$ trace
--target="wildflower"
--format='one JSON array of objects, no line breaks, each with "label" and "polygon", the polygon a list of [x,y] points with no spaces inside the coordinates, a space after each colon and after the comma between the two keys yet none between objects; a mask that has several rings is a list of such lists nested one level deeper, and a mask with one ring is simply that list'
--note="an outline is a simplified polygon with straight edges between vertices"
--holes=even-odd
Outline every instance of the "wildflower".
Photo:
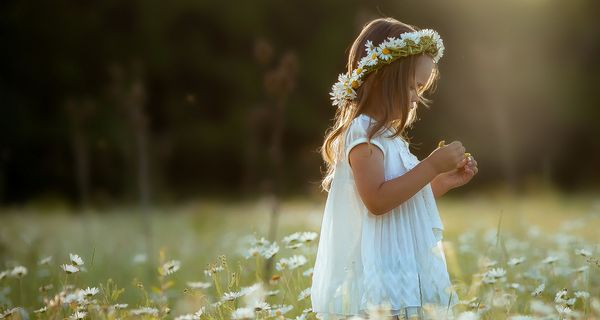
[{"label": "wildflower", "polygon": [[9,318],[7,317],[13,314],[18,310],[21,308],[19,307],[16,307],[9,309],[3,312],[5,313],[0,313],[0,319]]},{"label": "wildflower", "polygon": [[187,282],[188,287],[192,288],[193,289],[203,289],[211,287],[211,283],[207,282]]},{"label": "wildflower", "polygon": [[239,308],[233,311],[231,315],[231,319],[234,320],[254,319],[255,315],[254,310],[250,308],[244,307],[243,308]]},{"label": "wildflower", "polygon": [[224,270],[225,269],[221,266],[215,266],[209,269],[204,270],[204,274],[207,276],[211,276],[211,275]]},{"label": "wildflower", "polygon": [[278,316],[280,316],[288,312],[293,309],[293,306],[291,305],[276,305],[270,310],[269,311],[269,317]]},{"label": "wildflower", "polygon": [[79,255],[75,254],[70,254],[70,260],[74,265],[79,266],[83,265],[84,263],[82,259]]},{"label": "wildflower", "polygon": [[242,288],[240,291],[244,296],[244,301],[247,306],[256,306],[263,302],[265,298],[266,294],[265,288],[262,282],[258,282],[251,286]]},{"label": "wildflower", "polygon": [[12,277],[21,278],[25,275],[27,274],[27,268],[23,266],[18,266],[14,267],[10,273],[10,274]]},{"label": "wildflower", "polygon": [[44,306],[40,308],[33,311],[33,312],[37,314],[44,313],[47,311],[47,306]]},{"label": "wildflower", "polygon": [[289,269],[291,270],[299,267],[307,263],[307,259],[302,255],[295,255],[291,257],[286,259],[287,258],[282,258],[276,265],[276,269],[280,271],[284,269]]},{"label": "wildflower", "polygon": [[517,258],[512,258],[506,263],[510,266],[515,266],[524,262],[525,258],[526,257],[521,257]]},{"label": "wildflower", "polygon": [[578,273],[582,273],[586,271],[589,267],[586,265],[585,265],[581,267],[573,270],[574,272]]},{"label": "wildflower", "polygon": [[530,310],[534,312],[532,313],[537,313],[545,315],[550,315],[554,314],[554,310],[553,308],[542,301],[534,299],[530,301]]},{"label": "wildflower", "polygon": [[153,307],[141,307],[141,308],[130,310],[130,314],[131,313],[135,315],[140,315],[145,314],[157,316],[158,314],[158,309],[157,309]]},{"label": "wildflower", "polygon": [[546,257],[542,262],[542,263],[547,264],[551,264],[559,260],[558,259],[556,256],[549,255],[551,256]]},{"label": "wildflower", "polygon": [[138,253],[140,254],[136,254],[133,258],[132,261],[134,264],[138,264],[143,263],[147,261],[147,255],[142,253]]},{"label": "wildflower", "polygon": [[279,290],[270,290],[272,291],[267,291],[266,295],[269,296],[274,296],[278,294],[279,292]]},{"label": "wildflower", "polygon": [[483,282],[487,284],[495,283],[497,279],[501,279],[505,277],[506,273],[506,271],[502,268],[493,268],[484,273],[484,275],[482,281]]},{"label": "wildflower", "polygon": [[199,320],[202,314],[204,313],[205,308],[204,305],[201,309],[196,312],[192,314],[184,314],[176,317],[175,320]]},{"label": "wildflower", "polygon": [[533,296],[538,296],[542,293],[545,288],[545,283],[541,283],[531,294]]},{"label": "wildflower", "polygon": [[228,292],[224,293],[222,298],[221,301],[232,301],[238,298],[243,296],[245,294],[242,292],[238,292],[234,291],[232,292]]},{"label": "wildflower", "polygon": [[264,257],[265,259],[269,259],[278,252],[280,248],[279,248],[278,244],[274,242],[272,243],[268,243],[268,240],[266,244],[260,244],[249,249],[248,252],[245,257],[247,259],[251,257],[259,255]]},{"label": "wildflower", "polygon": [[300,292],[298,296],[297,300],[300,301],[304,299],[309,296],[310,296],[311,290],[311,288],[309,287]]},{"label": "wildflower", "polygon": [[572,313],[572,311],[568,306],[556,305],[555,306],[555,307],[559,314],[562,316],[568,315]]},{"label": "wildflower", "polygon": [[49,257],[46,257],[42,259],[37,263],[40,265],[45,265],[49,264],[52,259],[52,256],[47,256]]},{"label": "wildflower", "polygon": [[582,256],[586,257],[590,257],[591,256],[591,252],[585,249],[578,249],[574,251],[576,252],[575,253]]},{"label": "wildflower", "polygon": [[99,291],[99,289],[95,287],[92,288],[88,287],[87,288],[83,290],[83,294],[86,296],[90,297],[96,295]]},{"label": "wildflower", "polygon": [[161,275],[169,275],[174,273],[180,269],[180,261],[174,260],[172,260],[165,263],[160,270],[161,271]]},{"label": "wildflower", "polygon": [[80,271],[78,267],[71,265],[64,264],[60,266],[66,273],[71,274],[75,273]]},{"label": "wildflower", "polygon": [[303,276],[308,277],[312,276],[314,269],[313,267],[312,267],[308,269],[303,272]]},{"label": "wildflower", "polygon": [[586,299],[587,298],[590,296],[589,292],[585,291],[576,291],[574,294],[576,298]]},{"label": "wildflower", "polygon": [[69,317],[71,318],[69,319],[73,319],[75,320],[80,319],[84,319],[86,317],[87,313],[88,312],[82,311],[77,311]]},{"label": "wildflower", "polygon": [[128,304],[115,304],[111,306],[113,307],[111,308],[118,309],[124,309],[128,307]]},{"label": "wildflower", "polygon": [[463,312],[458,315],[457,320],[478,320],[480,317],[478,313],[473,311],[467,311]]},{"label": "wildflower", "polygon": [[254,302],[247,305],[247,306],[254,309],[254,311],[258,312],[260,311],[267,310],[268,310],[272,307],[266,302],[262,301],[256,302],[256,301]]},{"label": "wildflower", "polygon": [[0,273],[0,280],[1,280],[7,277],[9,273],[9,271],[3,271],[1,272]]},{"label": "wildflower", "polygon": [[567,293],[567,289],[565,288],[556,293],[554,301],[556,302],[554,303],[562,303],[563,299],[564,301],[563,297],[565,297]]},{"label": "wildflower", "polygon": [[[286,247],[289,248],[296,248],[302,245],[307,242],[309,242],[317,238],[317,233],[315,232],[297,232],[283,238],[282,242],[286,243]],[[354,80],[357,81],[359,80]]]}]

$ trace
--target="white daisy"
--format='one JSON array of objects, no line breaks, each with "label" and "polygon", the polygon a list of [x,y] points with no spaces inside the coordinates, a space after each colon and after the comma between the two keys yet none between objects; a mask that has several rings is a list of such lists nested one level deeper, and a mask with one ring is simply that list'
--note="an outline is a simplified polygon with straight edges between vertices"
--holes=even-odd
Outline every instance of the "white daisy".
[{"label": "white daisy", "polygon": [[577,273],[582,273],[586,271],[586,269],[587,271],[589,267],[586,265],[582,266],[582,267],[572,270]]},{"label": "white daisy", "polygon": [[[285,243],[287,248],[292,248],[292,247],[296,248],[304,243],[309,242],[317,238],[317,232],[295,232],[283,238],[283,242]],[[355,80],[357,83],[357,87],[361,85],[362,81],[358,77],[356,74],[353,74],[348,81],[351,85]]]},{"label": "white daisy", "polygon": [[556,302],[554,303],[563,303],[564,301],[564,297],[565,297],[567,293],[567,289],[565,288],[556,293],[554,301]]},{"label": "white daisy", "polygon": [[180,269],[180,265],[181,265],[180,261],[175,260],[171,260],[162,265],[161,274],[164,275],[169,275],[174,273]]},{"label": "white daisy", "polygon": [[278,294],[279,292],[279,290],[270,290],[272,291],[267,291],[266,294],[268,296],[274,296]]},{"label": "white daisy", "polygon": [[47,306],[44,306],[40,308],[33,311],[35,313],[43,313],[47,311]]},{"label": "white daisy", "polygon": [[97,294],[99,291],[99,289],[95,287],[92,288],[88,287],[87,288],[83,290],[84,295],[90,297],[88,296],[93,296]]},{"label": "white daisy", "polygon": [[574,251],[576,252],[575,253],[582,256],[587,257],[591,256],[592,255],[590,251],[585,249],[578,249]]},{"label": "white daisy", "polygon": [[297,300],[300,301],[310,296],[311,290],[311,288],[309,287],[300,292],[298,296]]},{"label": "white daisy", "polygon": [[228,292],[224,293],[221,299],[221,301],[232,301],[238,298],[243,296],[245,294],[242,292],[238,292],[234,291],[232,292]]},{"label": "white daisy", "polygon": [[205,289],[211,287],[212,284],[209,282],[187,282],[188,287],[192,288],[193,289]]},{"label": "white daisy", "polygon": [[401,40],[402,40],[406,43],[408,43],[408,41],[411,41],[418,45],[419,41],[419,37],[417,33],[411,32],[405,32],[407,33],[402,33],[400,36]]},{"label": "white daisy", "polygon": [[367,53],[368,53],[374,49],[374,46],[371,40],[367,40],[365,44],[365,49]]},{"label": "white daisy", "polygon": [[73,320],[80,319],[84,319],[86,317],[87,313],[88,312],[81,311],[77,311],[69,317],[71,318],[69,319],[75,319]]},{"label": "white daisy", "polygon": [[558,257],[550,255],[551,256],[546,257],[544,260],[540,261],[545,264],[551,264],[559,260]]},{"label": "white daisy", "polygon": [[157,308],[151,307],[143,307],[139,308],[130,310],[130,313],[136,315],[148,314],[150,315],[157,316],[159,311]]},{"label": "white daisy", "polygon": [[577,291],[575,292],[574,293],[575,297],[579,298],[584,299],[588,298],[590,296],[589,292],[585,291]]},{"label": "white daisy", "polygon": [[524,262],[525,261],[525,257],[520,257],[516,258],[512,258],[506,263],[510,266],[515,266]]},{"label": "white daisy", "polygon": [[269,311],[269,315],[270,317],[277,316],[277,317],[282,315],[288,312],[293,309],[293,306],[291,305],[274,305]]},{"label": "white daisy", "polygon": [[255,315],[255,311],[251,308],[243,307],[237,309],[232,312],[231,317],[232,320],[237,320],[254,319]]},{"label": "white daisy", "polygon": [[176,317],[175,316],[175,320],[197,320],[201,318],[199,317],[198,317],[193,314],[182,314],[184,315],[180,315]]},{"label": "white daisy", "polygon": [[80,271],[79,268],[73,265],[68,264],[65,264],[61,265],[61,267],[65,272],[70,274],[75,273]]},{"label": "white daisy", "polygon": [[314,268],[312,267],[308,269],[303,272],[303,276],[308,277],[312,276],[313,272],[314,272]]},{"label": "white daisy", "polygon": [[555,307],[559,314],[562,316],[568,315],[572,313],[572,311],[569,307],[560,305],[555,305]]},{"label": "white daisy", "polygon": [[259,312],[257,311],[269,310],[271,307],[267,302],[263,301],[255,301],[251,303],[246,306],[253,309],[253,310]]},{"label": "white daisy", "polygon": [[530,294],[533,296],[538,296],[542,293],[545,288],[545,283],[541,283],[538,287],[534,289],[534,291]]},{"label": "white daisy", "polygon": [[27,268],[23,266],[17,266],[13,268],[10,273],[11,277],[20,278],[26,275],[27,273]]},{"label": "white daisy", "polygon": [[392,59],[392,53],[389,47],[389,43],[387,42],[383,42],[383,43],[379,45],[376,49],[377,54],[379,58],[380,59],[386,61],[390,61],[388,60]]},{"label": "white daisy", "polygon": [[84,263],[82,259],[79,255],[70,253],[70,261],[74,264],[78,266],[80,266],[84,264]]},{"label": "white daisy", "polygon": [[295,255],[289,258],[282,258],[276,265],[276,269],[279,271],[286,269],[287,269],[291,270],[299,267],[307,263],[307,258],[302,255]]},{"label": "white daisy", "polygon": [[224,267],[220,266],[215,266],[209,269],[205,270],[204,271],[205,275],[207,276],[211,276],[211,275],[224,270]]},{"label": "white daisy", "polygon": [[48,257],[43,258],[37,263],[40,265],[45,265],[50,263],[52,259],[52,256],[48,256]]}]

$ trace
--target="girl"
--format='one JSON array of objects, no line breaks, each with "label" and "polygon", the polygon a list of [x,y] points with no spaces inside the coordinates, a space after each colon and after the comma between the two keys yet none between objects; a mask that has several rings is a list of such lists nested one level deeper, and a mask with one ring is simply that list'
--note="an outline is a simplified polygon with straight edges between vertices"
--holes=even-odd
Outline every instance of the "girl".
[{"label": "girl", "polygon": [[410,152],[405,130],[415,120],[417,102],[427,102],[421,94],[432,86],[438,75],[437,63],[444,51],[443,42],[435,31],[428,29],[421,30],[391,18],[379,18],[365,25],[352,46],[348,59],[348,74],[341,74],[332,88],[332,99],[337,108],[335,125],[327,134],[321,152],[329,168],[321,186],[328,192],[311,287],[312,308],[319,318],[326,320],[347,318],[353,316],[380,318],[382,310],[393,319],[423,318],[427,316],[438,319],[455,317],[451,307],[458,303],[458,298],[451,285],[441,242],[443,229],[435,200],[449,190],[465,184],[478,172],[477,163],[458,140],[446,145],[442,142],[428,157],[420,161]]}]

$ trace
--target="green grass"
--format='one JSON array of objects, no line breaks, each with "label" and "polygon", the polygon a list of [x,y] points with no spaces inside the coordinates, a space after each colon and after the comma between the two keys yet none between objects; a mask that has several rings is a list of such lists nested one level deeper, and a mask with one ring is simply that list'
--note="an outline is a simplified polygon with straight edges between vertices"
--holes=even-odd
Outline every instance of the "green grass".
[{"label": "green grass", "polygon": [[[243,258],[250,246],[245,241],[252,235],[267,237],[270,209],[268,201],[249,203],[226,203],[205,200],[175,207],[153,209],[146,221],[135,209],[123,208],[81,214],[45,210],[38,207],[5,208],[0,227],[0,269],[9,272],[18,264],[27,267],[28,273],[21,278],[6,275],[0,282],[0,311],[18,306],[24,309],[9,316],[17,318],[43,306],[69,283],[75,288],[98,287],[101,291],[95,296],[96,302],[83,308],[77,303],[51,308],[35,317],[59,319],[71,316],[77,308],[87,311],[87,317],[112,319],[133,315],[125,311],[109,312],[105,309],[94,309],[93,305],[104,307],[117,303],[128,303],[127,311],[143,306],[157,307],[159,318],[170,318],[206,307],[204,318],[229,319],[232,312],[245,304],[241,297],[214,308],[208,306],[220,299],[224,293],[252,285],[261,277],[270,278],[263,272],[264,258]],[[556,293],[567,287],[567,298],[574,297],[574,291],[587,291],[591,298],[577,298],[571,308],[582,317],[600,317],[599,258],[597,227],[600,221],[600,200],[592,195],[565,196],[551,191],[545,191],[514,197],[501,193],[490,192],[460,197],[446,196],[437,201],[445,228],[444,247],[451,277],[464,304],[457,311],[475,311],[481,319],[503,319],[519,314],[544,316],[544,307],[560,318],[554,306],[566,304],[554,301]],[[280,318],[308,317],[314,319],[314,313],[310,312],[310,297],[297,301],[298,293],[310,286],[310,277],[302,274],[314,264],[317,241],[312,241],[297,249],[285,248],[281,238],[297,231],[319,231],[324,203],[324,198],[316,200],[288,200],[283,203],[277,238],[281,250],[274,256],[274,264],[282,258],[297,254],[305,255],[309,262],[297,269],[272,272],[282,277],[277,281],[267,282],[267,290],[281,290],[276,294],[265,298],[270,305],[290,305],[294,308],[282,314]],[[65,274],[59,265],[69,263],[69,253],[79,254],[83,259],[86,271],[70,275]],[[491,284],[482,283],[482,277],[492,268],[503,268],[507,275]],[[181,268],[171,275],[160,275],[158,268],[169,260],[181,261]],[[208,277],[204,272],[213,263],[224,266],[225,270]],[[212,282],[211,288],[203,289],[190,289],[186,282]],[[543,281],[546,289],[536,298],[530,294]],[[145,262],[134,262],[134,257],[149,250]],[[511,258],[524,257],[524,262],[515,266],[508,265]],[[576,250],[585,248],[592,254],[588,257],[577,254]],[[52,255],[49,265],[38,265],[39,260]],[[50,283],[54,287],[47,292],[40,292],[39,288]],[[542,263],[549,256],[559,257],[555,263]],[[511,283],[518,283],[520,288],[510,288]],[[260,318],[268,317],[266,312],[256,316]],[[581,272],[573,271],[583,267],[589,268]]]}]

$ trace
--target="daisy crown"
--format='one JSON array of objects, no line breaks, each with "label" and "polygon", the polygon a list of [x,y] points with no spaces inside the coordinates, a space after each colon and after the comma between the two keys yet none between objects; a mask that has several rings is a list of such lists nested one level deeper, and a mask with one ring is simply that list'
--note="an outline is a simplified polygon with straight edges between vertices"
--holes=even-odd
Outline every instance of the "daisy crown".
[{"label": "daisy crown", "polygon": [[351,74],[343,73],[338,75],[338,80],[332,87],[330,94],[333,105],[339,107],[343,101],[350,101],[356,99],[357,96],[356,91],[362,84],[367,75],[399,58],[426,53],[430,54],[436,64],[443,55],[444,49],[443,42],[438,33],[431,29],[423,29],[418,31],[401,33],[400,38],[389,37],[378,46],[374,46],[371,40],[367,40],[365,44],[366,55],[360,60],[356,69],[352,70]]}]

